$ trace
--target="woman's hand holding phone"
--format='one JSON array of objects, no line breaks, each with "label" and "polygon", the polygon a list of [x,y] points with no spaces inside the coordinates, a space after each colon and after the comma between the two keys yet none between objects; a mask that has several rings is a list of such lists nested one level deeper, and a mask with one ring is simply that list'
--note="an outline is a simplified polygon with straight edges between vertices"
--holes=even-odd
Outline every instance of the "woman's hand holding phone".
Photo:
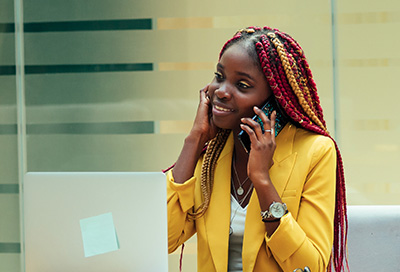
[{"label": "woman's hand holding phone", "polygon": [[[261,120],[264,131],[259,123],[251,118],[244,118],[242,127],[249,135],[251,143],[251,152],[250,150],[247,166],[247,172],[250,179],[253,184],[259,200],[260,208],[263,211],[267,210],[270,206],[272,202],[278,202],[283,203],[270,177],[269,172],[270,168],[273,164],[273,157],[276,147],[275,136],[276,138],[275,132],[277,117],[276,109],[272,112],[269,119],[263,111],[256,107],[254,109],[255,112]],[[272,223],[265,223],[266,232],[270,237],[279,226],[280,222],[274,222]]]},{"label": "woman's hand holding phone", "polygon": [[264,180],[269,179],[269,170],[273,163],[273,156],[276,146],[275,135],[276,110],[271,115],[271,119],[268,118],[264,112],[257,107],[254,107],[254,112],[259,116],[263,123],[264,132],[259,123],[250,118],[243,118],[242,121],[241,127],[249,136],[251,143],[251,151],[249,155],[247,170],[250,179],[254,182],[260,180]]}]

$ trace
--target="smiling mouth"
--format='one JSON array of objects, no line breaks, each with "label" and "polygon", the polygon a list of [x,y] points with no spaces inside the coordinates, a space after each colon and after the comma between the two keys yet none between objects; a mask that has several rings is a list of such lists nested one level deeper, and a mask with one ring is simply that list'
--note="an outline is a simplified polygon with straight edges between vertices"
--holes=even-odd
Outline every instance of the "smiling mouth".
[{"label": "smiling mouth", "polygon": [[234,110],[225,108],[215,105],[215,109],[216,109],[220,111],[228,112],[232,112]]}]

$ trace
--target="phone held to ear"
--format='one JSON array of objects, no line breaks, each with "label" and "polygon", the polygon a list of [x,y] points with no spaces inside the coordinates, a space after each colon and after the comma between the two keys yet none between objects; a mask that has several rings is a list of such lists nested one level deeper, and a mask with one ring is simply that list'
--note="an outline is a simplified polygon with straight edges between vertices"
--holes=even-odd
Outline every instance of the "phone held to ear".
[{"label": "phone held to ear", "polygon": [[[274,96],[272,95],[267,99],[266,103],[262,106],[261,110],[266,114],[268,118],[271,118],[271,115],[274,110],[276,111],[275,132],[275,137],[276,137],[286,124],[288,122],[288,118],[282,113],[278,106]],[[238,137],[243,146],[247,153],[251,152],[250,151],[251,142],[249,137],[247,133],[243,130],[241,130],[241,131],[238,135]],[[263,123],[261,119],[258,115],[255,115],[252,119],[259,123],[264,134],[264,128]]]}]

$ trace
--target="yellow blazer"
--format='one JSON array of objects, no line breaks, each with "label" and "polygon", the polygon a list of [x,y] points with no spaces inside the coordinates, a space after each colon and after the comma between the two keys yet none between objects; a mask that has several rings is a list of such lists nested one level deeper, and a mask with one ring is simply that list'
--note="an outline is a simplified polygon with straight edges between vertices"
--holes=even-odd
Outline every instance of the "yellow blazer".
[{"label": "yellow blazer", "polygon": [[[333,141],[327,137],[312,133],[288,123],[276,139],[276,150],[274,154],[274,164],[270,170],[270,177],[283,202],[287,204],[289,213],[282,218],[279,226],[273,234],[269,236],[261,219],[259,202],[255,191],[253,191],[247,210],[242,252],[243,272],[258,271],[262,272],[289,271],[307,266],[314,272],[325,271],[329,262],[333,241],[333,226],[335,207],[336,151]],[[195,221],[187,220],[187,212],[200,205],[202,201],[200,189],[200,174],[202,158],[199,159],[194,176],[182,184],[175,184],[170,170],[167,174],[168,228],[169,244],[169,252],[173,252],[183,243],[197,232],[198,262],[198,271],[211,272],[211,271],[226,272],[228,264],[228,255],[230,214],[231,163],[233,151],[233,135],[230,135],[218,161],[215,173],[215,178],[209,207],[204,216]]]}]

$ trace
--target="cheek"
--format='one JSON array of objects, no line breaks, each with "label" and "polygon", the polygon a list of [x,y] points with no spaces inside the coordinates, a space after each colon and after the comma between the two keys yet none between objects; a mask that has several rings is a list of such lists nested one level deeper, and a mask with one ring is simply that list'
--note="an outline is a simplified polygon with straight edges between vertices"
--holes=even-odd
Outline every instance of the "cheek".
[{"label": "cheek", "polygon": [[254,116],[255,114],[253,107],[256,106],[260,107],[263,105],[260,105],[260,101],[262,101],[263,97],[261,99],[260,96],[257,96],[253,98],[248,98],[243,99],[240,101],[242,106],[241,109],[241,115],[244,117],[248,117],[250,118]]},{"label": "cheek", "polygon": [[244,116],[242,117],[248,117],[250,118],[254,116],[255,114],[253,109],[254,105],[249,106],[245,111],[244,111],[242,115]]}]

